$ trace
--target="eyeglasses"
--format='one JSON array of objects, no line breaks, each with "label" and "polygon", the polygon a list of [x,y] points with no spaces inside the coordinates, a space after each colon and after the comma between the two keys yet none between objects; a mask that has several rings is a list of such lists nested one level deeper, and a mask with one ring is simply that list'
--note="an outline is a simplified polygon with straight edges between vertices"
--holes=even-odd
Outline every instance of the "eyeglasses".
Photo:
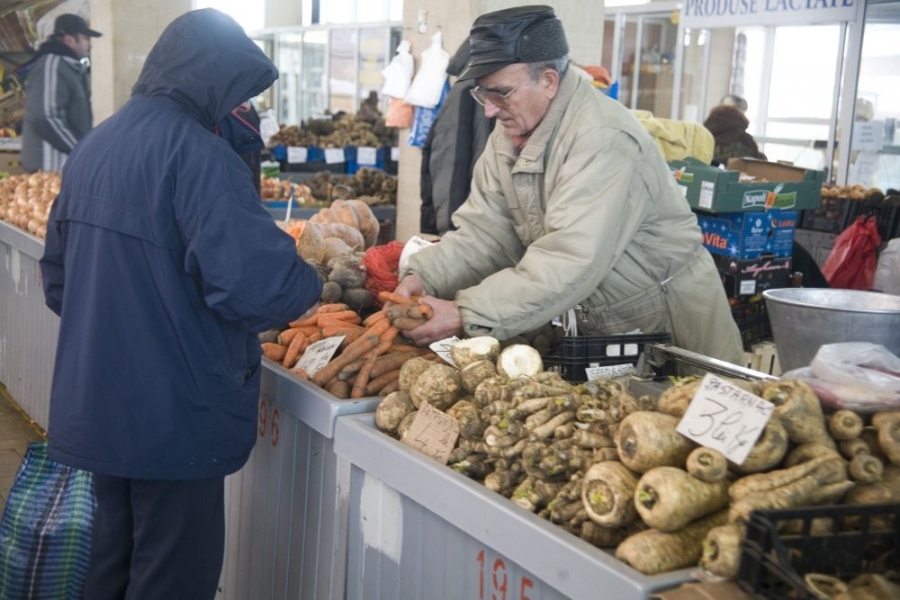
[{"label": "eyeglasses", "polygon": [[508,105],[510,96],[522,86],[529,78],[527,76],[507,92],[503,93],[486,89],[478,85],[470,89],[470,93],[474,100],[482,106],[486,106],[486,103],[489,102],[496,107],[500,109],[505,109]]}]

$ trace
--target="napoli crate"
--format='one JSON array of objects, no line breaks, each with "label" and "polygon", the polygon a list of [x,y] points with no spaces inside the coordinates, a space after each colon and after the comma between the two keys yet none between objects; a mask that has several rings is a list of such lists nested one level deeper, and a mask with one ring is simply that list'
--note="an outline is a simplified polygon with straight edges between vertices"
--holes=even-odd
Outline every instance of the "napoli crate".
[{"label": "napoli crate", "polygon": [[[813,600],[823,597],[814,593],[804,578],[808,573],[836,577],[846,582],[859,574],[883,574],[900,569],[900,503],[885,504],[808,507],[783,510],[752,512],[748,526],[746,540],[742,548],[738,578],[742,588],[753,594],[755,598]],[[796,527],[793,534],[783,532],[789,523]],[[811,531],[814,520],[817,526],[815,533]]]},{"label": "napoli crate", "polygon": [[621,365],[635,365],[647,343],[671,343],[671,335],[667,333],[653,333],[651,334],[630,334],[606,336],[581,336],[563,337],[557,347],[549,354],[543,357],[544,366],[546,370],[559,372],[562,377],[571,383],[579,383],[587,380],[586,369],[594,367],[613,367]]},{"label": "napoli crate", "polygon": [[770,255],[780,258],[791,257],[796,228],[798,221],[798,211],[771,209],[766,212],[709,214],[697,213],[697,220],[703,235],[703,244],[711,253],[739,259],[756,259],[764,255]]},{"label": "napoli crate", "polygon": [[[823,171],[804,169],[792,166],[749,159],[732,159],[729,163],[729,170],[723,170],[689,157],[683,161],[673,161],[669,163],[677,182],[690,205],[697,210],[716,213],[733,212],[758,212],[773,208],[784,209],[809,209],[818,207],[821,200],[821,188],[824,178]],[[740,182],[741,172],[756,178],[754,182]]]},{"label": "napoli crate", "polygon": [[655,591],[668,589],[692,578],[690,568],[647,577],[615,559],[611,553],[597,548],[449,468],[376,430],[373,415],[339,417],[335,430],[335,452],[350,465],[348,558],[347,562],[347,600],[410,599],[449,600],[471,599],[548,600],[603,598],[622,600],[643,600]]},{"label": "napoli crate", "polygon": [[302,381],[275,362],[264,359],[258,417],[256,425],[258,440],[250,457],[243,469],[225,479],[226,539],[224,561],[217,598],[223,600],[312,598],[326,600],[344,600],[347,550],[349,466],[334,453],[335,422],[338,416],[373,411],[380,399],[341,400],[308,382]]},{"label": "napoli crate", "polygon": [[742,260],[719,255],[713,255],[714,261],[718,267],[727,296],[735,298],[759,294],[768,289],[782,288],[791,286],[792,258],[763,257],[756,259]]}]

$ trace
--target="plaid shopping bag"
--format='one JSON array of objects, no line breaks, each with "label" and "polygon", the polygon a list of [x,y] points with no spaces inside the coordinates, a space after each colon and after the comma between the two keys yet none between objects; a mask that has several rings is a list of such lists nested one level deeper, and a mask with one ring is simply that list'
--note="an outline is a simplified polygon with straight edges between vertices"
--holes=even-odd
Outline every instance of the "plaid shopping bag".
[{"label": "plaid shopping bag", "polygon": [[76,600],[81,598],[89,558],[93,515],[96,504],[91,474],[55,462],[48,458],[46,442],[30,444],[10,492],[0,526],[0,598],[27,600]]}]

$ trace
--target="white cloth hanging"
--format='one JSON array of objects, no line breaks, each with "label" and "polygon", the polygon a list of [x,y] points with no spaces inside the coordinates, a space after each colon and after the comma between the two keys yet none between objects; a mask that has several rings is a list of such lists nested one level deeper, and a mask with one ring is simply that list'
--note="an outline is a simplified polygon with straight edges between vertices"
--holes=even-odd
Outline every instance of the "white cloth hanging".
[{"label": "white cloth hanging", "polygon": [[432,37],[432,46],[422,53],[422,60],[420,68],[413,80],[409,90],[404,99],[412,105],[427,108],[433,108],[439,103],[443,86],[447,76],[446,70],[451,56],[442,47],[442,34],[439,30]]},{"label": "white cloth hanging", "polygon": [[382,95],[403,99],[407,93],[411,84],[414,70],[414,60],[410,52],[411,44],[406,40],[401,41],[396,50],[397,54],[392,59],[388,66],[382,71],[385,81],[381,91]]}]

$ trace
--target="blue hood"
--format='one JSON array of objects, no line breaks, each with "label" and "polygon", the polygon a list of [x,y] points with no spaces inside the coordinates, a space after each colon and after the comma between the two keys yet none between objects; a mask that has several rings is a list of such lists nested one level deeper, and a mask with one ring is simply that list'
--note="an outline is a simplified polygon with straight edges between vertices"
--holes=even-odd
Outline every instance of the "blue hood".
[{"label": "blue hood", "polygon": [[189,12],[177,18],[163,32],[148,56],[137,82],[132,91],[132,96],[169,96],[183,106],[209,129],[213,130],[216,122],[226,117],[234,108],[268,88],[278,77],[277,69],[260,48],[247,37],[241,27],[230,17],[214,9],[204,9]]}]

